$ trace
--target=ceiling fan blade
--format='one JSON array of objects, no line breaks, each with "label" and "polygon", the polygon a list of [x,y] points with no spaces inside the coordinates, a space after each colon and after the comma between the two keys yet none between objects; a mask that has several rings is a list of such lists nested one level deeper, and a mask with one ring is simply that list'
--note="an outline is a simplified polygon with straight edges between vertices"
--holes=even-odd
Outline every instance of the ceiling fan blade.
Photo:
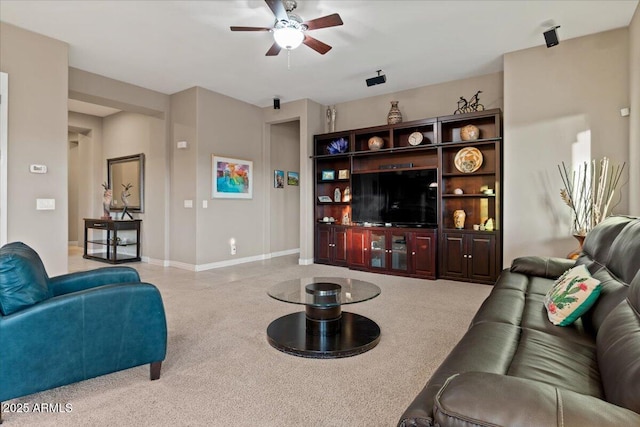
[{"label": "ceiling fan blade", "polygon": [[254,27],[236,26],[232,26],[230,27],[231,31],[268,31],[272,30],[272,28],[262,27]]},{"label": "ceiling fan blade", "polygon": [[284,6],[282,0],[265,0],[265,1],[275,16],[278,21],[284,20],[288,20],[289,18]]},{"label": "ceiling fan blade", "polygon": [[268,51],[267,50],[266,56],[277,56],[281,50],[281,48],[278,44],[274,42],[274,43]]},{"label": "ceiling fan blade", "polygon": [[318,52],[323,55],[327,53],[328,51],[332,49],[332,47],[316,39],[305,34],[303,42],[304,44]]},{"label": "ceiling fan blade", "polygon": [[307,26],[308,30],[312,30],[336,26],[343,25],[343,22],[340,17],[336,12],[335,14],[330,15],[304,22],[303,24]]}]

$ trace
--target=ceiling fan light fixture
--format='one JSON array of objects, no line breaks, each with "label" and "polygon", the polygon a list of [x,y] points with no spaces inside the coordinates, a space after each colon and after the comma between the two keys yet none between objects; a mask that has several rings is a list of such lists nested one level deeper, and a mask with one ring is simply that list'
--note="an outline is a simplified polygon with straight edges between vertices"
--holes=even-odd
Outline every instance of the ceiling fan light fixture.
[{"label": "ceiling fan light fixture", "polygon": [[297,48],[303,41],[304,37],[303,33],[299,30],[294,28],[288,27],[284,27],[282,28],[276,28],[274,31],[274,39],[277,44],[281,47],[285,49],[291,50]]}]

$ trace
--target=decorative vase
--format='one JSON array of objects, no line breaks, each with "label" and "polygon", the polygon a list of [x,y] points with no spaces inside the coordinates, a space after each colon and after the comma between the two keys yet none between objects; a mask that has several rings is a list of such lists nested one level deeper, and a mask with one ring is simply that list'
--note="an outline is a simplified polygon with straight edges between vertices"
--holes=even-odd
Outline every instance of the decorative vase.
[{"label": "decorative vase", "polygon": [[339,188],[336,188],[334,191],[334,202],[340,202],[342,197],[341,196],[341,192]]},{"label": "decorative vase", "polygon": [[567,258],[573,260],[577,259],[580,255],[582,251],[584,239],[587,236],[583,235],[574,234],[573,236],[578,240],[579,246],[578,248],[567,255]]},{"label": "decorative vase", "polygon": [[401,123],[403,119],[402,120],[402,115],[398,107],[398,101],[391,101],[391,106],[390,110],[388,114],[388,124],[394,124]]},{"label": "decorative vase", "polygon": [[103,185],[105,189],[103,193],[103,214],[101,218],[102,219],[110,219],[110,210],[112,199],[112,190],[105,185],[107,184]]},{"label": "decorative vase", "polygon": [[462,127],[460,131],[460,134],[461,140],[465,141],[476,140],[479,138],[480,134],[479,128],[473,125],[467,125],[463,127]]},{"label": "decorative vase", "polygon": [[466,217],[466,214],[464,210],[455,210],[453,214],[454,223],[454,227],[458,229],[463,229]]},{"label": "decorative vase", "polygon": [[384,147],[384,139],[378,136],[374,136],[368,139],[368,146],[370,150],[378,150]]}]

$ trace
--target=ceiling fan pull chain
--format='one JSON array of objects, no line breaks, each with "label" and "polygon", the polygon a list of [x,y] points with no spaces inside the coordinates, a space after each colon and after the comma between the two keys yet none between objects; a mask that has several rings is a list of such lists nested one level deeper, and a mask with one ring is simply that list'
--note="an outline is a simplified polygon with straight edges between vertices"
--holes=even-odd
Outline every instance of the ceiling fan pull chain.
[{"label": "ceiling fan pull chain", "polygon": [[289,71],[291,69],[290,65],[290,61],[291,49],[287,49],[287,67]]}]

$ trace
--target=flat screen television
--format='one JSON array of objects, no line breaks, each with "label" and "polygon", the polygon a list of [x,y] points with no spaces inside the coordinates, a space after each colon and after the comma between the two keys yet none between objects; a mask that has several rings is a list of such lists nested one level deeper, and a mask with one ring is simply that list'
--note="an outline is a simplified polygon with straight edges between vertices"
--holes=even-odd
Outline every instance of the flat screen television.
[{"label": "flat screen television", "polygon": [[422,169],[420,170],[385,171],[357,174],[352,174],[352,221],[359,223],[383,224],[390,223],[395,226],[437,227],[437,169]]}]

